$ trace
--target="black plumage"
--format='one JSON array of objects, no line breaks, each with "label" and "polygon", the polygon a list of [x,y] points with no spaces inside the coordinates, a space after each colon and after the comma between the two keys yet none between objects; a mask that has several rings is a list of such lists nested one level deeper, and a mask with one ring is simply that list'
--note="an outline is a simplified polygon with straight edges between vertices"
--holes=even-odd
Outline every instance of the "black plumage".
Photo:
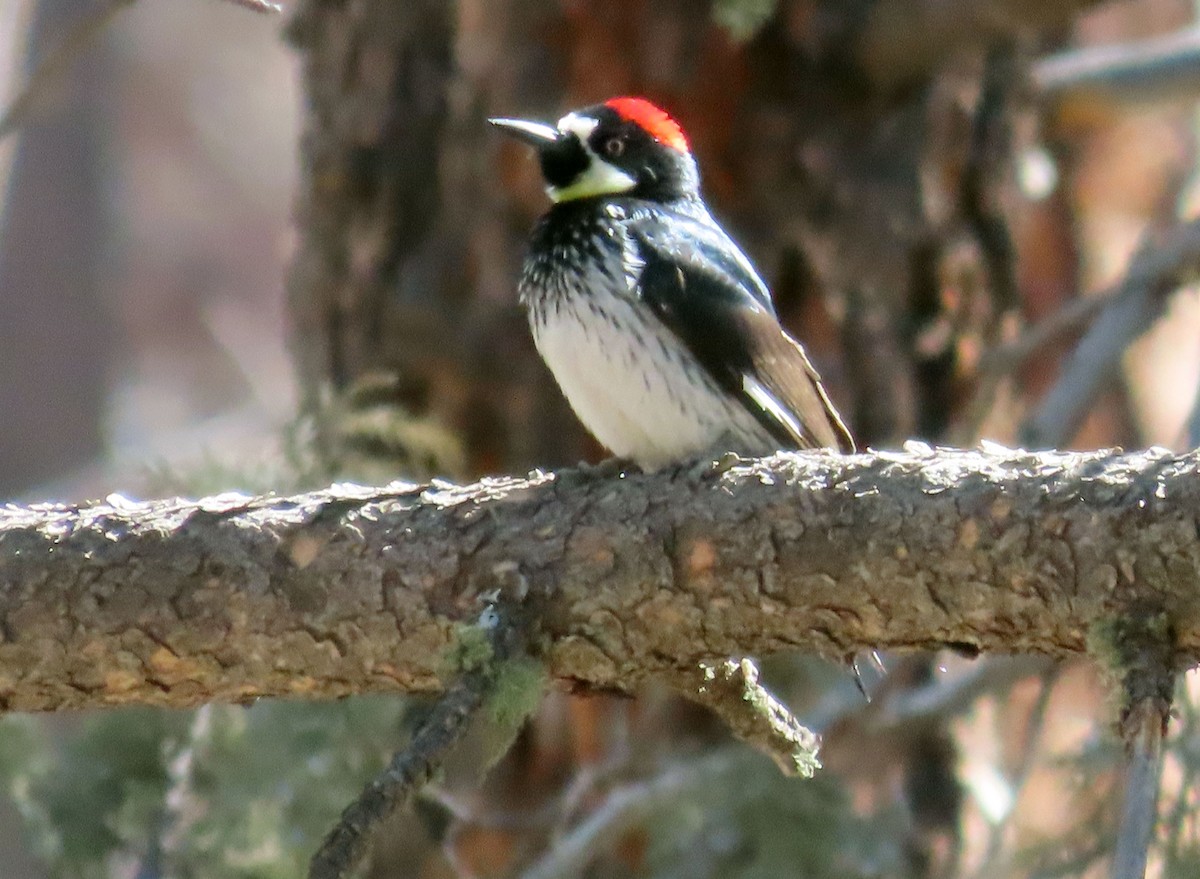
[{"label": "black plumage", "polygon": [[[638,280],[637,292],[659,317],[685,343],[696,358],[727,392],[738,398],[780,443],[780,448],[832,447],[847,452],[854,451],[853,439],[829,399],[804,350],[780,326],[767,287],[735,245],[710,219],[708,223],[673,212],[641,212],[632,224],[631,232],[645,266]],[[786,418],[747,393],[746,379],[758,382],[791,418]]]}]

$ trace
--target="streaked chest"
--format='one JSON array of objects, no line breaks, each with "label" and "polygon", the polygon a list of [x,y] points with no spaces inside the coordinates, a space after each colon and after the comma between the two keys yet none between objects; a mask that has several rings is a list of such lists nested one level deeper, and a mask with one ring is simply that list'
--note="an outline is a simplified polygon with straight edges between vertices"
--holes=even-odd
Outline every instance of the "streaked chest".
[{"label": "streaked chest", "polygon": [[527,267],[521,290],[537,347],[580,420],[601,442],[619,456],[631,458],[648,467],[658,467],[710,448],[727,434],[739,449],[750,452],[773,447],[769,436],[741,404],[719,386],[684,345],[637,295],[636,280],[641,263],[630,249],[614,248],[592,254],[594,262],[557,260]]}]

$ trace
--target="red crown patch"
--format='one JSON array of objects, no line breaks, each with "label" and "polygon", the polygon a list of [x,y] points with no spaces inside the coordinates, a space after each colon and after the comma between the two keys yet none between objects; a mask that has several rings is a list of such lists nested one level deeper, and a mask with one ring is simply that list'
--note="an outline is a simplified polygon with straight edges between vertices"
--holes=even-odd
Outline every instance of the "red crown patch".
[{"label": "red crown patch", "polygon": [[677,122],[663,110],[643,98],[633,97],[616,97],[605,102],[605,106],[615,111],[624,119],[638,125],[659,142],[681,152],[689,152],[689,145],[687,139]]}]

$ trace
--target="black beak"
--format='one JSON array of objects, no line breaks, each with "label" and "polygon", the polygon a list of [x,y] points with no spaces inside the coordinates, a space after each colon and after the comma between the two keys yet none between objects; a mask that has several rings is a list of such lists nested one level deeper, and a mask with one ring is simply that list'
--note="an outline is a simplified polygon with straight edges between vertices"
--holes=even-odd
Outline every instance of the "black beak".
[{"label": "black beak", "polygon": [[557,128],[540,122],[507,118],[491,118],[487,121],[505,133],[516,138],[540,151],[558,142],[563,135]]}]

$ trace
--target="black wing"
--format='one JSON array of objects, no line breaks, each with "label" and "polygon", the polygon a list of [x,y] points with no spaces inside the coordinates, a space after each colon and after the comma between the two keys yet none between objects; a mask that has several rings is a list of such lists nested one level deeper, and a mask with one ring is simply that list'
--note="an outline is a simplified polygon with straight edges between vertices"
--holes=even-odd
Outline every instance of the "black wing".
[{"label": "black wing", "polygon": [[853,452],[853,439],[828,398],[817,374],[800,345],[788,336],[779,325],[766,286],[734,243],[716,227],[674,212],[668,221],[657,215],[634,216],[628,228],[643,263],[638,292],[724,389],[739,399],[784,448],[828,447]]}]

